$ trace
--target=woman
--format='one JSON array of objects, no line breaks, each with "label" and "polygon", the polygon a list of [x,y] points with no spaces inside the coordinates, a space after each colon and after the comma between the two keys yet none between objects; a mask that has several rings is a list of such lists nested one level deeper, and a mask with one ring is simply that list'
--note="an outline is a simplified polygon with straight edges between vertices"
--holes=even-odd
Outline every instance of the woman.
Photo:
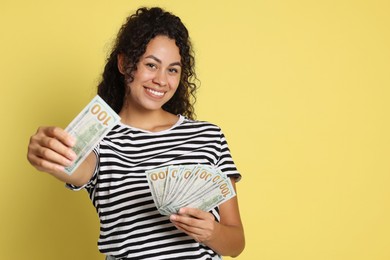
[{"label": "woman", "polygon": [[57,127],[42,127],[31,137],[28,152],[28,160],[36,169],[49,173],[65,183],[73,190],[87,189],[100,218],[100,235],[98,243],[99,250],[107,255],[107,259],[220,259],[220,255],[238,256],[244,248],[244,234],[239,212],[236,196],[209,212],[193,208],[181,208],[177,213],[168,217],[160,214],[155,207],[145,175],[145,171],[162,166],[174,165],[197,164],[210,165],[216,167],[229,177],[234,187],[236,182],[241,176],[238,172],[231,157],[224,135],[218,127],[210,123],[194,120],[193,102],[196,89],[194,67],[194,60],[187,30],[179,18],[159,8],[140,8],[135,14],[131,15],[120,30],[114,47],[105,67],[102,80],[98,87],[98,94],[121,116],[121,121],[100,143],[72,175],[64,174],[64,167],[69,166],[76,157],[71,148],[76,141],[62,129]]}]

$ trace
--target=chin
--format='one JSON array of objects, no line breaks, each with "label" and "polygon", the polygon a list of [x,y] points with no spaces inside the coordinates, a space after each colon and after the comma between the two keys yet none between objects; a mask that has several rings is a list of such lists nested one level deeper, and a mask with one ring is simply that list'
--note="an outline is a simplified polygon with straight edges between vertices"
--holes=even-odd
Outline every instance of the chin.
[{"label": "chin", "polygon": [[161,110],[163,105],[165,104],[158,104],[160,105],[154,104],[147,104],[149,105],[145,105],[144,108],[145,110],[152,111]]}]

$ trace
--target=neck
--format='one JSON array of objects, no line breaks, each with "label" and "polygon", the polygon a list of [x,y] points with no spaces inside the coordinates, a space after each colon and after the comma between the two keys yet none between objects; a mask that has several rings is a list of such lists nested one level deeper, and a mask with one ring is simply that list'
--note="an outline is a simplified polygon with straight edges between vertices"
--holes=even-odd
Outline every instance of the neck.
[{"label": "neck", "polygon": [[128,107],[123,107],[119,114],[121,117],[121,122],[125,124],[136,128],[145,130],[153,132],[164,130],[169,128],[173,126],[177,122],[178,118],[177,116],[170,113],[162,109],[154,110],[146,110],[140,111],[136,109]]}]

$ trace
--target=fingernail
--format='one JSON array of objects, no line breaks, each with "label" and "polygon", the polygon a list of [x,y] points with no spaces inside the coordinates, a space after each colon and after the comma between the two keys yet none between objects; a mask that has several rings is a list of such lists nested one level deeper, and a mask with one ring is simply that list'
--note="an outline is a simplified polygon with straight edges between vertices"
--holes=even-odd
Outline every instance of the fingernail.
[{"label": "fingernail", "polygon": [[69,140],[70,147],[71,145],[73,147],[74,146],[76,142],[75,138],[71,137],[67,140]]},{"label": "fingernail", "polygon": [[65,167],[61,166],[57,165],[59,166],[56,166],[56,169],[61,172],[64,172],[65,171]]},{"label": "fingernail", "polygon": [[72,149],[68,154],[68,156],[71,161],[71,162],[76,159],[77,155],[76,154]]}]

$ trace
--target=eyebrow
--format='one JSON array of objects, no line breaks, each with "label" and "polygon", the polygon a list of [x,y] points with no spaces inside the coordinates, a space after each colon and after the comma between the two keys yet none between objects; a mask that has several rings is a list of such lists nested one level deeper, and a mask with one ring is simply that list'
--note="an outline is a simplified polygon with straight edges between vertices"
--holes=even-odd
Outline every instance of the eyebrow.
[{"label": "eyebrow", "polygon": [[[150,55],[145,57],[146,58],[150,58],[161,64],[162,62],[161,60],[153,55]],[[181,63],[182,62],[174,62],[170,64],[168,65],[170,66],[182,66]]]}]

